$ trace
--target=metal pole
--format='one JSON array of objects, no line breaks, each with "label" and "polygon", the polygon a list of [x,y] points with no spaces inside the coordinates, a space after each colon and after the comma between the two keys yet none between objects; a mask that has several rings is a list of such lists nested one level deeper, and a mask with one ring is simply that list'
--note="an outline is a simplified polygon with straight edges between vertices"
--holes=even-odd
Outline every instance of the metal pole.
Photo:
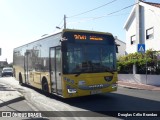
[{"label": "metal pole", "polygon": [[66,15],[64,15],[64,29],[66,29]]},{"label": "metal pole", "polygon": [[147,73],[148,75],[147,70],[147,65],[148,67],[147,62],[147,54],[145,53],[146,65],[146,86],[147,84]]},{"label": "metal pole", "polygon": [[136,4],[137,2],[136,7],[136,39],[138,42],[138,43],[142,44],[142,43],[140,39],[140,13],[139,0],[136,0]]}]

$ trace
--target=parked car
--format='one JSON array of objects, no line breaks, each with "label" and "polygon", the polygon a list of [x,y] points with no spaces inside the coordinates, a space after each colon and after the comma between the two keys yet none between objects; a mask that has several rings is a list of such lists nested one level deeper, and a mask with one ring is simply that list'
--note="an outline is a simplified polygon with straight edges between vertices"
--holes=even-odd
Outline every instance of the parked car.
[{"label": "parked car", "polygon": [[2,73],[2,77],[7,76],[12,76],[13,78],[13,68],[9,67],[5,67],[4,69],[3,67]]}]

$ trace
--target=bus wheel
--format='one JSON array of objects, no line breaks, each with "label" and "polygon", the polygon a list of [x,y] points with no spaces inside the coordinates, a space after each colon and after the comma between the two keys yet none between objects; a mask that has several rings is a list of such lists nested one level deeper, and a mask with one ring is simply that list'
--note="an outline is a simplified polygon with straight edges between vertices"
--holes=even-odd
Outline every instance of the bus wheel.
[{"label": "bus wheel", "polygon": [[45,79],[43,79],[42,82],[42,89],[43,93],[46,93],[44,94],[49,93],[49,89],[47,80]]},{"label": "bus wheel", "polygon": [[22,85],[23,85],[23,82],[21,73],[19,73],[19,84]]}]

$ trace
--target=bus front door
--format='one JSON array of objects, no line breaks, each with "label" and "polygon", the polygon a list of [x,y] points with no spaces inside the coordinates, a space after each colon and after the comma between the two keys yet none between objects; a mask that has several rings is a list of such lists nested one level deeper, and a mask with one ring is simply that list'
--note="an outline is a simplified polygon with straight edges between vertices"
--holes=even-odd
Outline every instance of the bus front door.
[{"label": "bus front door", "polygon": [[59,47],[52,47],[54,48],[50,48],[50,69],[51,85],[51,91],[54,93],[61,95],[62,93],[62,87],[61,83],[62,85],[61,78],[61,48]]}]

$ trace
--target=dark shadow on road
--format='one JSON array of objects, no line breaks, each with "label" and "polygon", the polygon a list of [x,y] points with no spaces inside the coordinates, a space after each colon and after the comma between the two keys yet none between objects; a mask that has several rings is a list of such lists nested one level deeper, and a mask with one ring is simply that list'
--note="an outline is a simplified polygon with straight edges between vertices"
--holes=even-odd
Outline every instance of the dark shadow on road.
[{"label": "dark shadow on road", "polygon": [[[130,118],[122,117],[118,116],[118,113],[128,113],[126,112],[133,113],[139,113],[137,112],[144,113],[148,113],[157,112],[160,116],[160,102],[143,98],[136,97],[127,95],[120,94],[116,92],[112,93],[109,93],[97,95],[87,96],[74,98],[64,99],[54,95],[49,94],[45,95],[52,99],[56,99],[57,100],[65,103],[75,107],[80,108],[86,111],[92,111],[89,113],[90,112],[76,111],[70,111],[70,113],[67,111],[62,111],[61,115],[62,114],[67,114],[71,115],[71,113],[74,117],[74,114],[81,114],[77,117],[85,117],[85,116],[89,117],[94,117],[104,116],[104,115],[107,116],[115,117],[125,119],[134,119],[153,120],[159,120],[160,118],[156,117],[128,117]],[[42,94],[41,90],[28,86],[27,86]],[[51,113],[47,113],[48,115],[53,113],[53,110]],[[92,115],[94,116],[89,116]]]},{"label": "dark shadow on road", "polygon": [[76,98],[64,100],[62,101],[65,102],[73,106],[77,106],[81,108],[88,109],[86,110],[99,111],[148,111],[160,111],[160,102],[147,99],[141,98],[125,95],[120,94],[116,93],[106,93],[108,94],[104,94],[91,96]]},{"label": "dark shadow on road", "polygon": [[[160,114],[160,102],[147,99],[141,98],[125,95],[119,94],[115,92],[116,93],[109,93],[105,94],[88,96],[75,98],[68,99],[64,99],[57,97],[52,97],[52,99],[56,99],[63,102],[75,107],[77,107],[85,110],[94,112],[96,113],[94,116],[98,113],[101,114],[96,117],[105,115],[107,116],[118,117],[118,113],[125,113],[129,112],[134,113],[143,112],[145,113],[150,112],[148,113],[156,112]],[[82,115],[86,115],[91,113],[88,112]],[[144,120],[146,120],[146,118],[147,117],[141,117],[139,118],[144,118]],[[153,119],[152,117],[147,118],[148,119]],[[126,119],[126,117],[123,117],[121,118]],[[131,118],[133,119],[135,118],[137,119],[138,117]],[[154,117],[154,119],[159,119],[158,118]],[[79,113],[81,113],[80,111]],[[74,115],[74,112],[73,113]]]},{"label": "dark shadow on road", "polygon": [[[5,106],[10,107],[7,105],[11,104],[21,101],[25,100],[25,98],[23,97],[19,97],[8,101],[4,101],[0,99],[0,101],[4,102],[0,104],[0,108],[1,107]],[[14,110],[16,109],[12,108],[10,109],[14,109]]]}]

